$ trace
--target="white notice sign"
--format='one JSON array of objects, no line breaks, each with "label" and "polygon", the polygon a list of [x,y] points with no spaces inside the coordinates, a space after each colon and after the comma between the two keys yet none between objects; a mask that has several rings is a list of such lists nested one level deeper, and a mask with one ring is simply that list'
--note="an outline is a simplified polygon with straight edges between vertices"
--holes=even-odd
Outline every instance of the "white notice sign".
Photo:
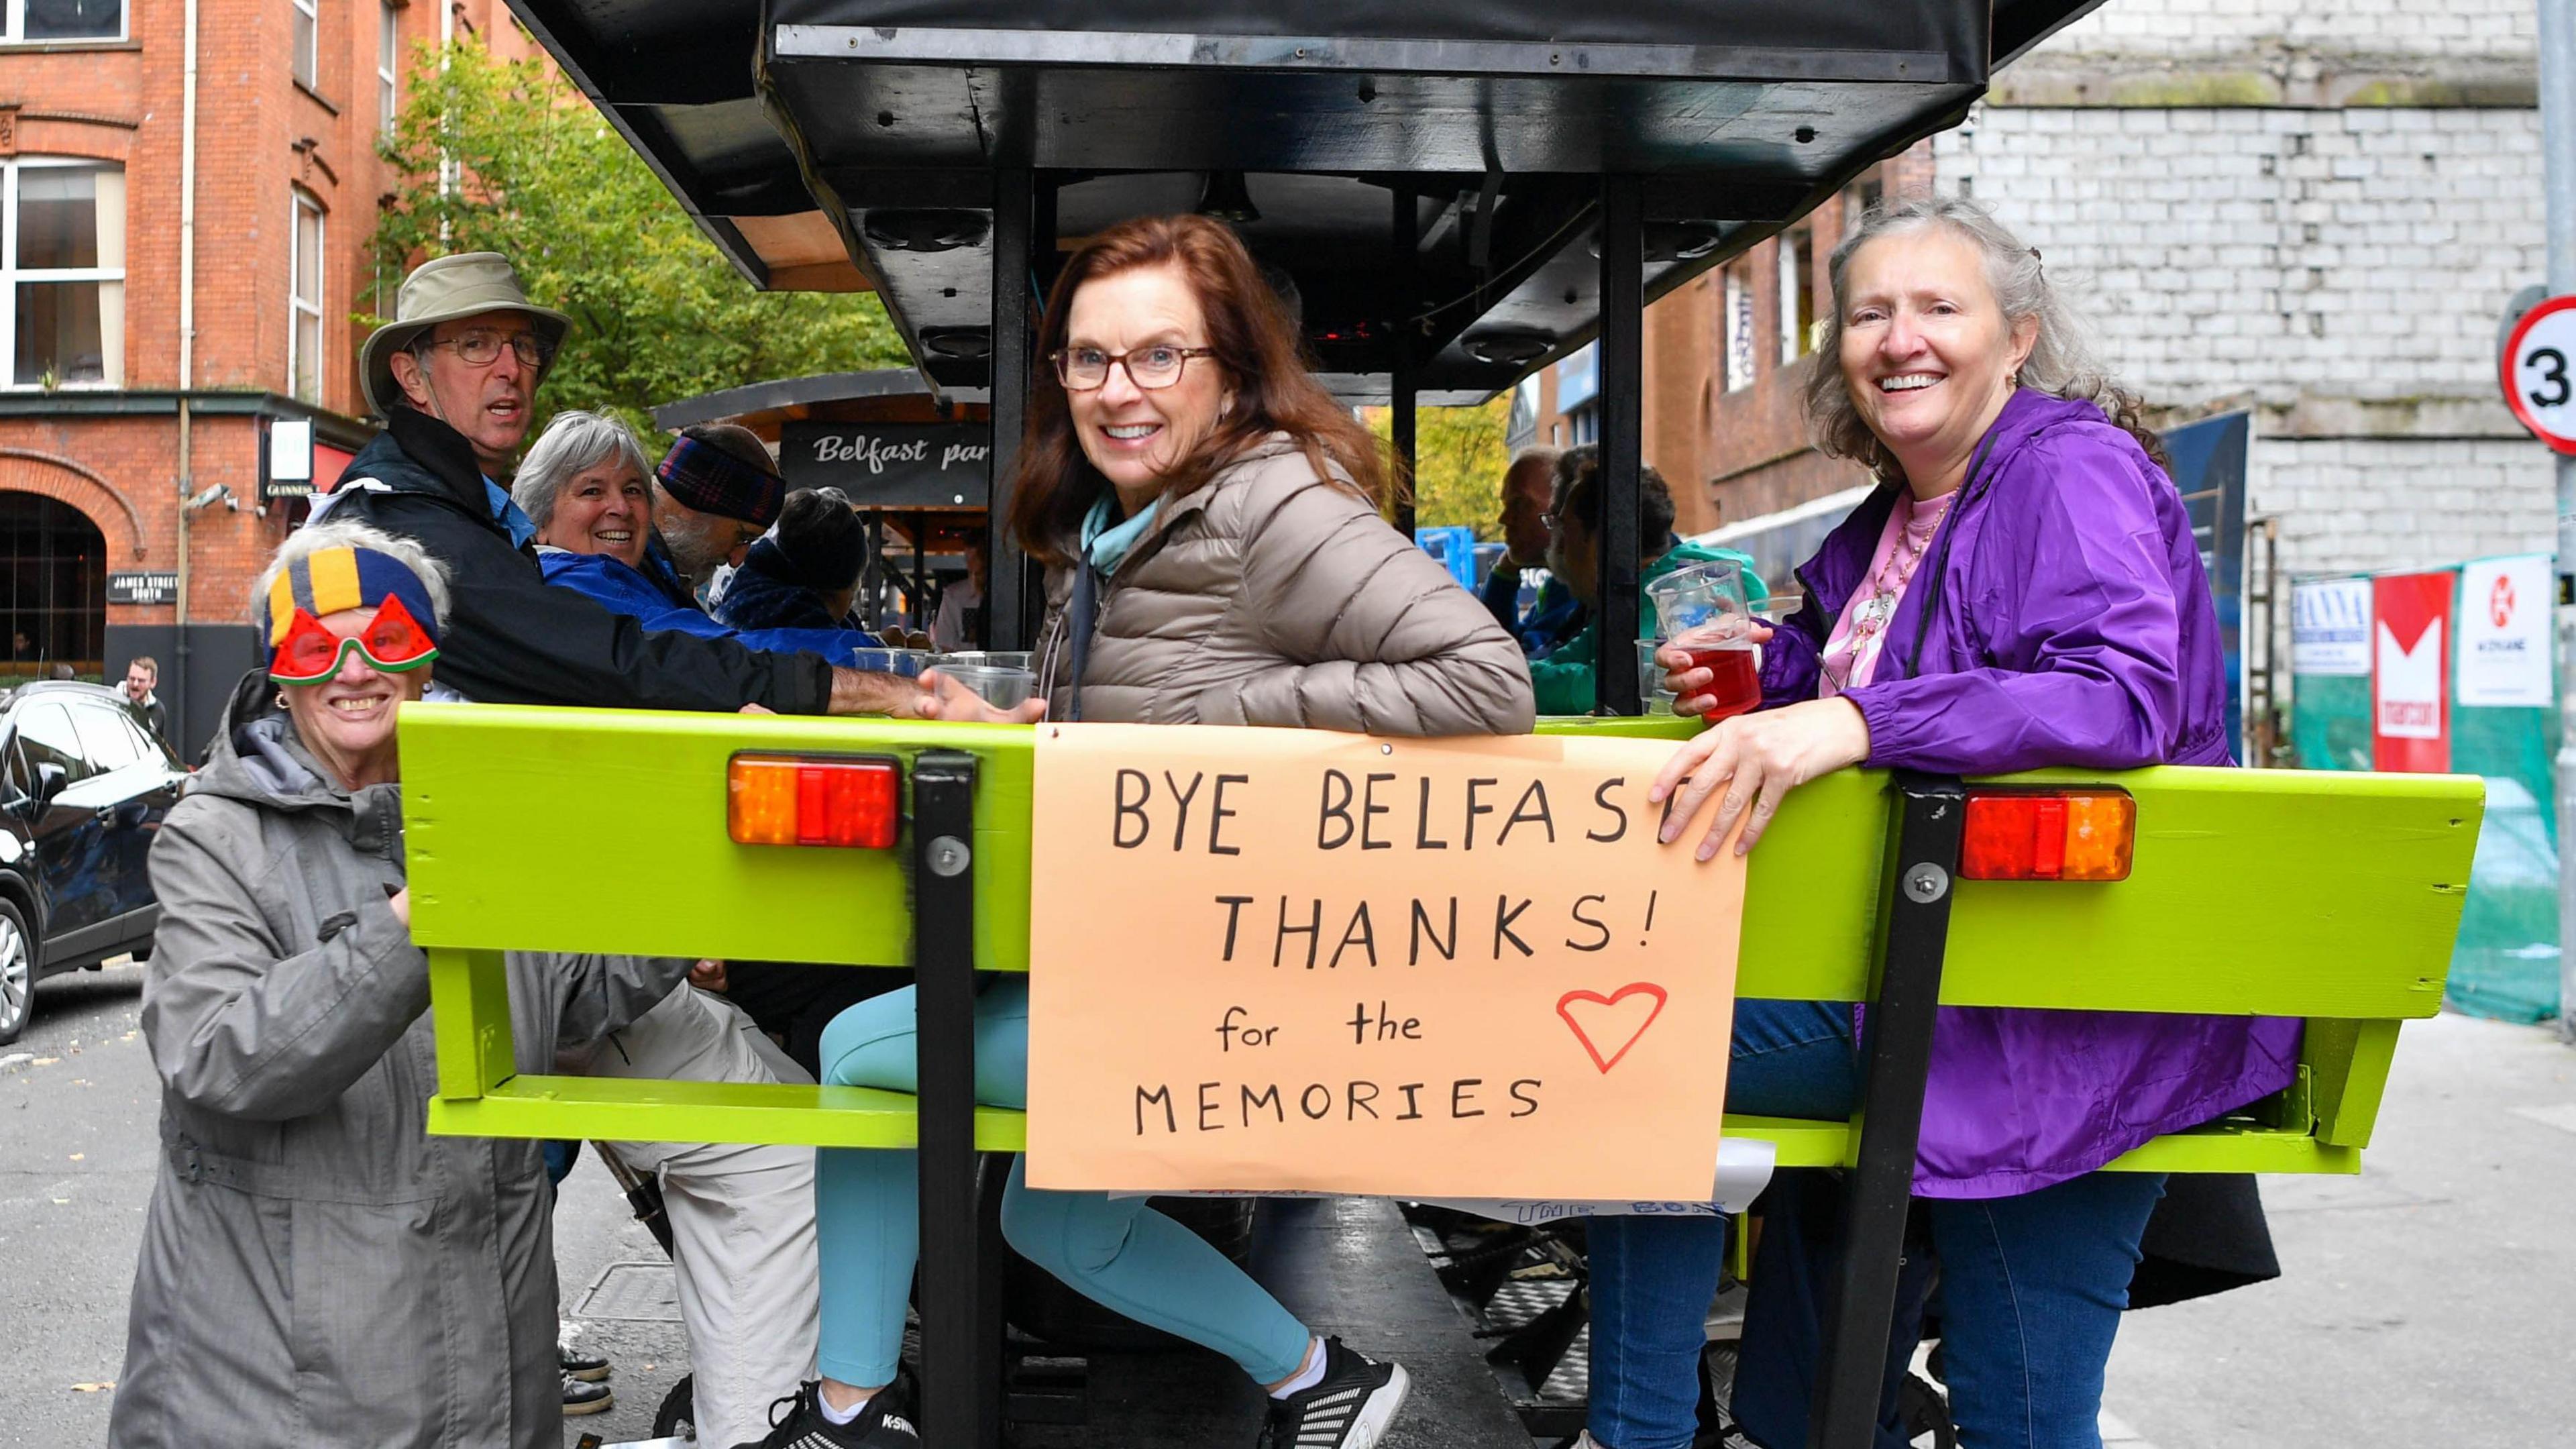
[{"label": "white notice sign", "polygon": [[2361,676],[2370,675],[2373,613],[2371,583],[2356,577],[2298,584],[2293,589],[2293,668],[2295,674]]},{"label": "white notice sign", "polygon": [[2460,639],[2457,672],[2457,702],[2464,706],[2549,707],[2553,702],[2550,593],[2552,559],[2546,554],[2471,561],[2463,566],[2460,600]]}]

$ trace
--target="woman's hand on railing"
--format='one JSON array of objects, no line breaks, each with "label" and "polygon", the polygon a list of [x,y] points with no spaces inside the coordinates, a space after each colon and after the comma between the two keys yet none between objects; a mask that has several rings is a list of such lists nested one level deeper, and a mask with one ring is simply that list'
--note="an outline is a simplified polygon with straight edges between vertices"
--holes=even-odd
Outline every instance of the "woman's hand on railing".
[{"label": "woman's hand on railing", "polygon": [[1657,776],[1648,793],[1651,804],[1669,802],[1658,839],[1669,844],[1686,831],[1697,811],[1720,786],[1726,787],[1709,830],[1695,850],[1698,861],[1713,859],[1739,819],[1745,828],[1734,849],[1738,856],[1750,853],[1791,789],[1835,770],[1866,761],[1870,746],[1868,726],[1856,705],[1839,696],[1726,719],[1685,743]]}]

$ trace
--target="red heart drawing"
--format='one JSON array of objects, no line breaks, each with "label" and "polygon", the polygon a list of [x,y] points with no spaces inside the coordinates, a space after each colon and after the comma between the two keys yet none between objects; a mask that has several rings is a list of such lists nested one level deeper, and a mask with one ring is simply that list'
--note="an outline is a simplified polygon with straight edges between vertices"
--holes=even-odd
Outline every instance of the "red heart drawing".
[{"label": "red heart drawing", "polygon": [[[1610,1071],[1639,1040],[1667,1003],[1667,992],[1662,986],[1643,982],[1625,985],[1607,997],[1587,989],[1568,992],[1559,999],[1556,1008],[1602,1073]],[[1578,1002],[1597,1009],[1586,1012],[1602,1027],[1605,1041],[1621,1029],[1626,1034],[1618,1039],[1617,1048],[1605,1059],[1592,1034],[1573,1011]],[[1620,1003],[1637,996],[1650,997],[1652,1004],[1632,1026],[1626,1024],[1635,1014],[1635,1009],[1619,1012]]]}]

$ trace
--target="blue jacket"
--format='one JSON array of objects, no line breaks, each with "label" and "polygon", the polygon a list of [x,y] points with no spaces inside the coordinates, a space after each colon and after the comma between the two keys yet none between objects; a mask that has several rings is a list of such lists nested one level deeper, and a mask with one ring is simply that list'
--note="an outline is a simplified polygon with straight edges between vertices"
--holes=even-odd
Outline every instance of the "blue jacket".
[{"label": "blue jacket", "polygon": [[736,569],[714,612],[719,621],[739,629],[836,630],[848,627],[828,614],[819,593],[786,577],[786,555],[774,539],[764,538],[752,544],[742,565]]},{"label": "blue jacket", "polygon": [[[837,665],[858,667],[855,651],[874,642],[854,631],[786,629],[738,630],[721,623],[698,608],[672,576],[658,579],[605,554],[587,555],[541,547],[539,561],[547,584],[580,593],[616,613],[632,618],[648,633],[683,633],[702,638],[726,639],[756,652],[817,654]],[[658,563],[648,556],[648,567]]]},{"label": "blue jacket", "polygon": [[1519,642],[1525,654],[1535,657],[1548,653],[1584,626],[1587,610],[1560,581],[1551,575],[1541,587],[1527,615],[1516,617],[1521,571],[1498,566],[1489,577],[1479,598],[1500,625]]}]

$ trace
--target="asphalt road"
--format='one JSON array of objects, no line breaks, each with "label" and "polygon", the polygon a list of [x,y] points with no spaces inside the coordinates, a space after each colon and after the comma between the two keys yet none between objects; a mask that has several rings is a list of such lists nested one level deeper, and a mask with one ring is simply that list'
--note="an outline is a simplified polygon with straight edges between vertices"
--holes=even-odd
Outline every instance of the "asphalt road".
[{"label": "asphalt road", "polygon": [[[2269,1179],[2265,1191],[2287,1276],[2276,1284],[2132,1316],[2112,1361],[2107,1407],[2121,1449],[2331,1449],[2367,1442],[2509,1449],[2576,1444],[2576,1058],[2546,1031],[2446,1017],[2407,1028],[2366,1172],[2356,1179]],[[0,1444],[51,1448],[103,1444],[142,1212],[152,1185],[157,1091],[137,1030],[140,969],[124,967],[52,980],[39,987],[36,1020],[21,1043],[0,1050]],[[629,1220],[609,1178],[588,1158],[567,1183],[556,1223],[567,1316],[615,1360],[616,1410],[567,1425],[566,1444],[585,1431],[640,1438],[661,1395],[684,1369],[678,1328],[656,1304],[658,1248]],[[592,1297],[591,1288],[617,1263],[645,1264],[616,1274],[623,1301]]]}]

